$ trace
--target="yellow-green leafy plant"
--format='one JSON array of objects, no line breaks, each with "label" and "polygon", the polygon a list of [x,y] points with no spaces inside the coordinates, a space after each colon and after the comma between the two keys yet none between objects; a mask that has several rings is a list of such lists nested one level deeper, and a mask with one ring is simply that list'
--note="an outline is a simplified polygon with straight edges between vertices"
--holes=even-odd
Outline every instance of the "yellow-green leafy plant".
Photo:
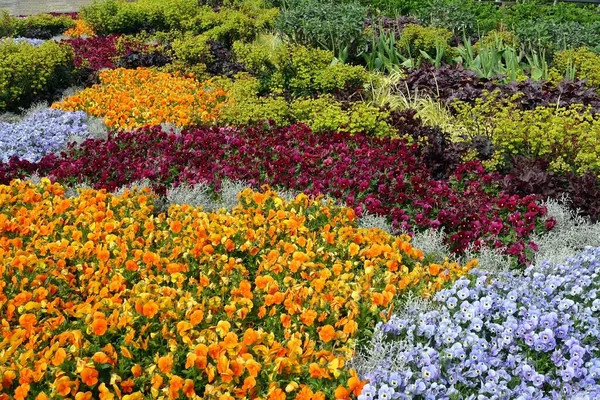
[{"label": "yellow-green leafy plant", "polygon": [[478,99],[474,104],[458,103],[454,105],[458,122],[463,128],[463,136],[454,138],[458,140],[471,140],[477,136],[487,137],[491,140],[498,153],[497,161],[501,156],[522,155],[535,158],[549,159],[554,171],[569,171],[583,174],[589,171],[600,172],[600,118],[583,106],[575,105],[568,107],[538,107],[532,110],[521,110],[517,108],[515,98],[500,102],[495,92],[486,99]]},{"label": "yellow-green leafy plant", "polygon": [[317,98],[304,98],[296,100],[291,105],[293,114],[297,121],[310,126],[312,130],[319,132],[342,130],[353,134],[365,132],[380,137],[389,136],[394,132],[386,121],[388,114],[380,109],[364,102],[355,102],[350,104],[347,110],[338,102],[329,95],[324,95]]},{"label": "yellow-green leafy plant", "polygon": [[96,33],[104,35],[112,33],[138,33],[144,30],[163,31],[177,30],[181,32],[204,33],[211,39],[223,41],[229,44],[235,40],[252,40],[259,32],[272,26],[279,13],[276,8],[267,8],[263,2],[252,1],[232,2],[230,6],[226,6],[216,9],[208,5],[199,5],[197,0],[139,0],[135,2],[128,2],[113,0],[106,0],[102,2],[93,3],[82,10],[82,15],[85,22],[93,28]]},{"label": "yellow-green leafy plant", "polygon": [[0,10],[0,37],[9,37],[13,35],[14,29],[14,20],[6,10]]},{"label": "yellow-green leafy plant", "polygon": [[54,36],[59,35],[71,28],[75,27],[75,22],[71,17],[65,16],[56,16],[48,14],[39,14],[26,17],[27,18],[14,18],[14,36],[19,37],[32,37],[44,39],[49,39]]},{"label": "yellow-green leafy plant", "polygon": [[260,32],[271,27],[278,15],[278,9],[245,8],[241,9],[227,8],[222,8],[217,11],[210,7],[204,5],[200,10],[189,22],[184,28],[192,31],[196,33],[203,33],[213,40],[218,40],[230,44],[238,40],[247,42],[254,40]]},{"label": "yellow-green leafy plant", "polygon": [[196,35],[190,32],[187,32],[171,42],[172,50],[173,62],[160,69],[170,72],[192,73],[199,79],[208,78],[206,71],[207,65],[213,62],[214,58],[210,50],[209,38],[205,35]]},{"label": "yellow-green leafy plant", "polygon": [[236,42],[233,47],[237,60],[245,65],[247,69],[260,79],[261,85],[261,94],[269,92],[288,93],[294,96],[312,95],[326,93],[333,93],[337,90],[362,88],[369,74],[363,67],[344,64],[332,64],[334,54],[329,51],[320,49],[314,49],[299,45],[281,45],[274,48],[269,43],[259,42],[248,44]]},{"label": "yellow-green leafy plant", "polygon": [[564,50],[554,54],[554,63],[553,68],[562,76],[572,79],[577,79],[586,80],[589,86],[600,87],[600,55],[584,47]]},{"label": "yellow-green leafy plant", "polygon": [[453,54],[452,48],[449,43],[453,36],[452,32],[444,28],[428,27],[415,24],[410,24],[404,28],[400,37],[396,44],[398,49],[403,56],[419,59],[423,57],[422,52],[426,54],[431,58],[435,58],[440,51],[449,56]]},{"label": "yellow-green leafy plant", "polygon": [[37,47],[26,42],[18,43],[12,40],[5,40],[0,45],[0,110],[15,110],[21,107],[27,107],[34,101],[39,99],[39,96],[51,94],[55,90],[69,86],[72,77],[74,50],[69,46],[50,41],[45,42]]},{"label": "yellow-green leafy plant", "polygon": [[473,45],[473,50],[477,53],[480,48],[485,48],[490,46],[494,46],[504,48],[509,47],[516,48],[520,48],[520,42],[517,36],[513,32],[509,31],[501,31],[495,30],[487,33],[479,39],[479,41]]},{"label": "yellow-green leafy plant", "polygon": [[259,95],[260,83],[258,79],[246,73],[236,74],[236,80],[218,79],[214,82],[229,92],[231,101],[224,105],[220,110],[220,123],[224,125],[251,125],[266,121],[270,121],[280,127],[299,122],[309,125],[314,132],[321,132],[343,130],[352,133],[363,132],[378,136],[388,136],[392,134],[392,129],[386,121],[388,113],[375,106],[362,102],[357,102],[344,106],[329,95],[323,95],[315,97],[300,97],[290,102],[283,96],[279,95],[264,97]]}]

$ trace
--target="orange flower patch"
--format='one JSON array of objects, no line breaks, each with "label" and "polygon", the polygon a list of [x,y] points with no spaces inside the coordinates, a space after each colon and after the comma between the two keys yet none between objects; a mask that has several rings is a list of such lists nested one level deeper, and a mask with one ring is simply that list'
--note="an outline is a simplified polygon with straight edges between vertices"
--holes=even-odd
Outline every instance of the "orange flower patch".
[{"label": "orange flower patch", "polygon": [[201,83],[192,78],[177,76],[145,68],[131,69],[117,68],[119,69],[101,71],[99,75],[100,83],[51,106],[66,111],[83,111],[94,116],[103,117],[107,126],[116,129],[131,130],[148,125],[158,125],[162,123],[171,123],[181,127],[216,122],[219,110],[227,99],[227,92],[215,86],[209,81]]},{"label": "orange flower patch", "polygon": [[288,203],[269,190],[259,193],[247,190],[240,194],[240,205],[231,211],[206,212],[187,206],[171,206],[168,213],[154,214],[151,192],[142,189],[116,196],[103,191],[81,190],[79,196],[66,200],[63,187],[44,178],[39,186],[16,180],[9,186],[0,186],[0,272],[5,285],[0,287],[1,308],[0,375],[3,395],[13,398],[52,398],[56,396],[86,400],[94,398],[132,400],[150,398],[178,399],[182,398],[313,399],[355,398],[364,383],[346,366],[356,343],[390,314],[394,307],[408,291],[427,297],[470,269],[474,263],[462,266],[448,262],[435,265],[423,262],[422,252],[412,247],[407,236],[393,237],[380,230],[357,228],[352,211],[301,195]]},{"label": "orange flower patch", "polygon": [[94,36],[95,34],[92,28],[88,25],[81,19],[77,19],[75,22],[76,25],[65,32],[64,35],[71,38],[77,38],[83,36]]}]

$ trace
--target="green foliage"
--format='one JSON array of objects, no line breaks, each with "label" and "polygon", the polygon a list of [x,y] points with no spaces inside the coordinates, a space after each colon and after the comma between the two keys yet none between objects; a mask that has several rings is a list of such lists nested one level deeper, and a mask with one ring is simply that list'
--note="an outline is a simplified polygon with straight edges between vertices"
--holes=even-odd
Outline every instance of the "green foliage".
[{"label": "green foliage", "polygon": [[363,35],[364,24],[367,8],[356,1],[339,2],[332,0],[290,0],[282,3],[280,16],[276,22],[276,27],[281,34],[293,43],[322,48],[332,51],[340,60],[345,61],[349,54],[355,54],[357,49],[364,40]]},{"label": "green foliage", "polygon": [[495,92],[486,98],[476,100],[475,104],[457,103],[455,107],[458,123],[464,128],[465,138],[472,139],[477,136],[485,136],[491,139],[494,145],[502,156],[523,155],[530,157],[541,157],[551,160],[551,166],[556,171],[570,171],[582,174],[590,170],[600,174],[600,145],[597,140],[600,135],[600,117],[584,107],[579,105],[568,107],[539,107],[533,110],[521,110],[516,107],[515,98],[502,101]]},{"label": "green foliage", "polygon": [[364,132],[379,136],[387,136],[392,134],[392,130],[386,121],[388,114],[380,109],[362,102],[352,103],[346,107],[329,95],[325,95],[314,97],[301,97],[291,101],[282,96],[259,97],[260,84],[258,79],[247,74],[238,74],[235,81],[220,80],[219,85],[230,91],[233,102],[226,104],[220,111],[221,123],[227,125],[252,125],[265,121],[272,121],[275,125],[280,127],[299,122],[307,124],[316,132],[322,132],[342,130],[352,133]]},{"label": "green foliage", "polygon": [[65,16],[55,16],[48,14],[41,14],[20,18],[10,16],[5,10],[0,10],[0,37],[24,37],[45,39],[49,39],[54,36],[59,35],[76,25],[72,18]]},{"label": "green foliage", "polygon": [[396,41],[395,32],[386,32],[382,30],[378,35],[374,35],[372,41],[371,46],[361,53],[368,70],[374,72],[384,71],[390,73],[398,69],[398,67],[408,60],[407,58],[402,56],[396,46]]},{"label": "green foliage", "polygon": [[410,24],[405,27],[396,45],[403,56],[414,58],[421,58],[426,55],[434,59],[440,52],[440,48],[443,54],[449,55],[453,52],[449,42],[453,36],[452,32],[444,28],[427,27],[415,24]]},{"label": "green foliage", "polygon": [[237,40],[246,41],[252,41],[261,31],[271,28],[279,13],[276,9],[270,9],[246,8],[242,9],[226,8],[222,8],[217,11],[210,7],[206,6],[199,8],[197,14],[182,25],[182,29],[204,34],[211,39],[221,41],[230,44]]},{"label": "green foliage", "polygon": [[431,0],[423,3],[416,13],[425,24],[448,29],[456,35],[465,35],[470,36],[496,29],[502,18],[503,7],[498,8],[494,3],[485,1],[463,0]]},{"label": "green foliage", "polygon": [[13,19],[6,10],[0,10],[0,37],[9,37],[13,35],[14,31],[14,23]]},{"label": "green foliage", "polygon": [[21,18],[16,18],[14,21],[14,36],[21,37],[31,37],[47,39],[63,33],[70,28],[74,27],[75,23],[72,18],[65,16],[55,16],[48,14],[40,14]]},{"label": "green foliage", "polygon": [[516,49],[520,47],[520,42],[517,36],[513,33],[509,31],[502,31],[494,30],[487,33],[479,39],[479,41],[473,45],[474,52],[478,52],[478,48],[482,48],[494,46],[498,48],[512,47]]},{"label": "green foliage", "polygon": [[460,0],[430,0],[423,3],[415,12],[423,23],[434,26],[447,28],[455,34],[469,36],[481,36],[490,31],[495,30],[502,26],[514,32],[519,39],[529,50],[533,49],[540,53],[543,49],[548,55],[553,51],[571,47],[588,46],[593,47],[598,46],[600,35],[600,13],[597,6],[589,6],[559,2],[555,6],[553,2],[536,0],[520,1],[515,4],[498,7],[490,1]]},{"label": "green foliage", "polygon": [[[84,21],[93,28],[96,33],[100,35],[106,35],[114,33],[131,34],[139,32],[143,30],[156,30],[160,31],[169,29],[164,13],[164,8],[168,5],[173,5],[177,3],[193,2],[193,0],[166,0],[162,2],[147,0],[143,0],[131,3],[117,0],[104,0],[99,2],[95,2],[81,10],[81,15]],[[182,7],[179,9],[187,9],[187,7]]]},{"label": "green foliage", "polygon": [[255,42],[251,44],[236,42],[233,47],[238,61],[244,64],[248,70],[258,77],[261,83],[260,95],[269,92],[286,93],[296,97],[327,93],[332,93],[345,89],[355,90],[361,88],[367,77],[367,73],[363,67],[344,64],[332,64],[333,54],[327,50],[313,49],[298,45],[282,45],[276,48],[271,48],[268,44]]},{"label": "green foliage", "polygon": [[566,49],[587,46],[594,48],[596,52],[600,52],[600,21],[595,23],[585,24],[571,21],[565,22],[557,22],[541,20],[539,21],[529,21],[529,23],[520,23],[515,26],[514,30],[522,43],[529,49],[533,49],[537,50],[544,49],[549,53]]},{"label": "green foliage", "polygon": [[195,35],[187,31],[182,37],[175,40],[172,43],[173,54],[176,59],[181,61],[187,65],[204,64],[212,62],[213,58],[210,52],[210,46],[208,42],[209,38],[205,35]]},{"label": "green foliage", "polygon": [[101,2],[96,2],[82,9],[83,19],[99,34],[105,35],[113,33],[133,34],[143,31],[168,31],[173,30],[198,34],[204,33],[208,38],[231,43],[235,40],[252,40],[259,32],[272,26],[278,15],[278,9],[265,9],[262,1],[254,0],[226,2],[231,6],[215,9],[209,5],[199,5],[197,0],[139,0],[135,2],[127,2],[116,0],[105,0]]},{"label": "green foliage", "polygon": [[600,88],[600,54],[597,54],[586,48],[573,49],[565,50],[555,54],[553,67],[563,76],[573,77],[587,81],[588,85]]},{"label": "green foliage", "polygon": [[33,101],[39,101],[39,96],[51,94],[55,90],[69,86],[73,67],[73,51],[71,47],[50,41],[46,42],[39,46],[34,46],[27,43],[19,43],[9,40],[0,45],[0,110],[16,110],[20,107],[28,107]]},{"label": "green foliage", "polygon": [[492,37],[479,44],[476,49],[467,38],[464,40],[462,46],[458,47],[457,51],[459,56],[454,61],[473,71],[479,76],[487,79],[498,76],[504,76],[504,81],[508,83],[523,80],[529,77],[533,80],[547,80],[549,76],[549,67],[544,54],[538,54],[535,52],[528,54],[519,51],[514,47],[506,44],[504,37],[491,35]]}]

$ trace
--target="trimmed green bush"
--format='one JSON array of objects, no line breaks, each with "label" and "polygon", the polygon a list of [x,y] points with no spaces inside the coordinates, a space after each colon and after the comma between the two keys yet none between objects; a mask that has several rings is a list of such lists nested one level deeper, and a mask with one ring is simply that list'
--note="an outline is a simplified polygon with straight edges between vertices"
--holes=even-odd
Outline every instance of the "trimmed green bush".
[{"label": "trimmed green bush", "polygon": [[75,27],[75,21],[71,18],[67,16],[56,16],[48,14],[41,14],[20,18],[10,16],[5,10],[0,10],[0,37],[24,37],[31,38],[48,39],[61,34],[70,28]]},{"label": "trimmed green bush", "polygon": [[69,86],[71,82],[71,76],[73,69],[73,49],[69,46],[50,41],[44,43],[39,46],[34,46],[27,43],[16,43],[10,39],[0,44],[0,111],[16,110],[20,107],[28,107],[33,101],[39,101],[39,96],[46,96],[51,94],[55,91]]},{"label": "trimmed green bush", "polygon": [[380,137],[393,135],[393,130],[387,122],[388,113],[361,101],[345,105],[329,95],[323,95],[315,97],[300,97],[290,101],[283,96],[277,96],[263,97],[259,95],[261,85],[258,79],[247,74],[237,74],[235,81],[223,80],[219,81],[219,85],[230,91],[233,101],[223,106],[220,111],[221,123],[225,125],[253,125],[265,121],[270,121],[280,127],[299,122],[307,125],[316,132],[324,132],[340,130],[352,133],[363,132]]},{"label": "trimmed green bush", "polygon": [[356,90],[362,88],[369,74],[363,67],[344,64],[332,64],[333,54],[326,50],[314,49],[299,45],[282,45],[276,48],[271,48],[265,44],[259,43],[245,44],[237,41],[233,47],[238,61],[244,64],[249,71],[259,78],[261,85],[259,93],[264,94],[268,92],[286,93],[296,97],[336,92],[343,89]]},{"label": "trimmed green bush", "polygon": [[99,34],[104,35],[114,33],[129,34],[138,33],[142,31],[155,32],[176,30],[182,32],[191,32],[195,34],[205,34],[208,38],[225,42],[229,44],[236,40],[252,40],[259,32],[272,26],[278,15],[278,9],[267,9],[262,7],[263,2],[255,0],[250,0],[242,2],[235,2],[229,7],[224,7],[216,9],[208,5],[199,5],[197,0],[139,0],[135,2],[126,2],[115,0],[104,0],[83,8],[81,12],[84,20]]},{"label": "trimmed green bush", "polygon": [[452,55],[452,48],[449,43],[453,36],[452,32],[444,28],[427,27],[415,24],[410,24],[404,28],[400,37],[396,44],[397,48],[403,56],[407,57],[422,58],[421,51],[427,54],[434,59],[439,48],[447,55]]},{"label": "trimmed green bush", "polygon": [[15,18],[14,23],[14,36],[19,37],[37,38],[44,39],[49,39],[55,36],[62,34],[69,29],[75,26],[75,21],[71,18],[67,16],[55,16],[48,14],[40,14],[22,18]]}]

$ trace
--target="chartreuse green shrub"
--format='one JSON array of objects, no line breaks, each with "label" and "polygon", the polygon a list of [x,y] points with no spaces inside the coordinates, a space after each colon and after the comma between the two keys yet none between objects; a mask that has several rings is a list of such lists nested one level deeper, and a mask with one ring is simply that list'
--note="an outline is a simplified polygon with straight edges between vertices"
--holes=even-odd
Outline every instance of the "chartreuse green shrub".
[{"label": "chartreuse green shrub", "polygon": [[457,135],[453,138],[460,140],[471,140],[477,136],[490,138],[497,152],[495,160],[499,161],[507,156],[519,155],[550,160],[552,169],[556,171],[569,171],[581,174],[592,171],[600,175],[600,117],[581,105],[575,105],[568,107],[538,107],[532,110],[521,110],[516,107],[518,95],[508,100],[501,101],[496,92],[484,99],[476,99],[475,104],[459,103],[454,104],[459,125],[463,127],[462,136]]},{"label": "chartreuse green shrub", "polygon": [[206,71],[208,65],[214,61],[214,56],[212,55],[209,39],[206,35],[197,35],[190,32],[185,32],[171,41],[171,54],[173,61],[165,66],[158,68],[162,71],[173,73],[178,72],[186,74],[194,74],[197,79],[201,80],[209,77]]},{"label": "chartreuse green shrub", "polygon": [[0,10],[0,37],[9,37],[13,35],[14,30],[14,26],[13,17],[11,17],[9,13],[5,10]]},{"label": "chartreuse green shrub", "polygon": [[133,2],[126,2],[118,0],[103,0],[82,8],[81,15],[84,21],[99,35],[106,35],[115,33],[130,34],[136,33],[145,30],[154,30],[161,31],[170,29],[169,22],[173,22],[165,17],[165,9],[169,7],[177,8],[182,15],[184,10],[189,10],[192,14],[194,11],[189,7],[195,2],[192,0],[164,0],[160,1],[144,0]]},{"label": "chartreuse green shrub", "polygon": [[440,28],[410,24],[404,28],[400,37],[396,44],[397,48],[403,56],[413,58],[422,58],[426,54],[431,58],[435,59],[438,54],[443,53],[447,59],[452,56],[453,52],[450,42],[453,36],[452,32],[444,28]]},{"label": "chartreuse green shrub", "polygon": [[277,9],[273,8],[267,9],[262,1],[254,0],[228,2],[229,7],[214,8],[209,5],[199,5],[198,0],[139,0],[135,2],[127,2],[116,0],[106,0],[89,5],[81,10],[83,18],[98,34],[122,33],[126,34],[137,33],[144,30],[151,31],[165,31],[176,30],[182,32],[191,32],[195,34],[206,34],[208,38],[225,42],[230,44],[235,40],[252,40],[259,32],[272,26],[279,13]]},{"label": "chartreuse green shrub", "polygon": [[26,42],[18,43],[8,39],[0,44],[0,110],[16,110],[20,107],[27,107],[40,96],[50,94],[55,90],[69,86],[73,69],[73,51],[71,47],[51,41],[45,42],[39,46],[34,46]]},{"label": "chartreuse green shrub", "polygon": [[337,63],[332,65],[333,55],[330,51],[297,45],[280,45],[274,48],[267,43],[255,42],[248,44],[236,42],[233,47],[237,60],[243,64],[250,72],[258,78],[261,84],[258,94],[264,94],[268,92],[285,93],[295,96],[305,96],[326,93],[333,93],[340,90],[356,90],[362,87],[366,81],[368,74],[363,67]]},{"label": "chartreuse green shrub", "polygon": [[520,48],[520,42],[517,36],[513,32],[507,31],[502,31],[494,30],[487,33],[480,38],[473,46],[474,51],[477,52],[481,48],[486,48],[492,46],[500,48],[504,48],[508,47],[515,48]]},{"label": "chartreuse green shrub", "polygon": [[247,42],[254,40],[259,33],[265,30],[271,29],[279,13],[277,9],[266,9],[258,7],[253,3],[242,3],[235,8],[228,8],[224,7],[217,10],[207,6],[200,7],[196,15],[188,21],[182,26],[183,30],[192,31],[196,33],[202,33],[206,35],[211,39],[221,41],[230,45],[235,41],[239,40]]},{"label": "chartreuse green shrub", "polygon": [[364,132],[378,136],[388,136],[392,134],[392,129],[386,121],[388,114],[377,107],[361,102],[352,103],[346,106],[327,94],[315,97],[300,97],[290,101],[281,95],[265,97],[259,95],[261,84],[257,78],[245,73],[237,74],[235,81],[223,79],[217,83],[230,92],[230,97],[233,101],[226,104],[220,109],[221,123],[225,125],[251,125],[266,121],[270,121],[277,126],[284,126],[298,122],[304,123],[317,132],[343,130],[352,133]]},{"label": "chartreuse green shrub", "polygon": [[600,87],[600,54],[597,54],[587,48],[583,47],[576,49],[570,49],[558,52],[554,57],[554,68],[558,73],[571,79],[575,79],[586,80],[589,86]]}]

